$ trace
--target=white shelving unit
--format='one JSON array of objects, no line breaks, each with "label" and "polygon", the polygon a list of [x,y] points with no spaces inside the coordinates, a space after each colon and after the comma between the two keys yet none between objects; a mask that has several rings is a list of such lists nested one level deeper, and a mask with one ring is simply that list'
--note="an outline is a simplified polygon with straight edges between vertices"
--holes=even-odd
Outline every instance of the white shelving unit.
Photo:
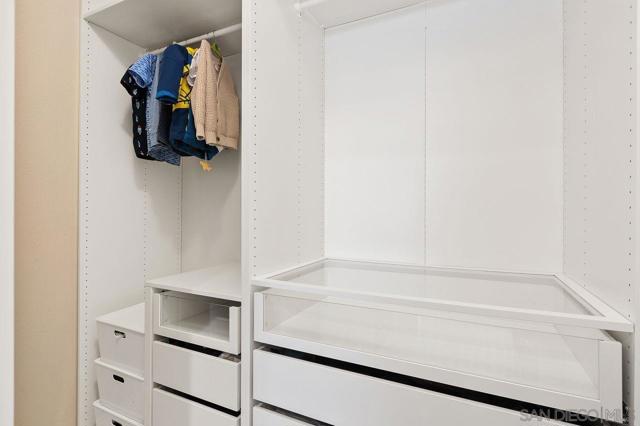
[{"label": "white shelving unit", "polygon": [[[165,46],[173,42],[177,42],[237,24],[241,22],[241,2],[225,0],[206,1],[202,0],[187,0],[179,2],[147,0],[114,0],[84,14],[84,19],[88,22],[101,27],[141,47],[151,50]],[[223,37],[219,42],[224,53],[230,56],[241,52],[241,34],[237,32]]]}]

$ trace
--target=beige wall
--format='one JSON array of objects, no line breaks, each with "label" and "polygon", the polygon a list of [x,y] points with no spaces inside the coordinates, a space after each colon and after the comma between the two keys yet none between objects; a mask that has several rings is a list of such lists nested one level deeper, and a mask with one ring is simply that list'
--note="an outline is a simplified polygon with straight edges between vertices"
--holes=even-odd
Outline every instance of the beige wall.
[{"label": "beige wall", "polygon": [[79,0],[16,0],[16,291],[16,403],[16,426],[72,426],[76,424],[77,280],[78,126],[79,58]]}]

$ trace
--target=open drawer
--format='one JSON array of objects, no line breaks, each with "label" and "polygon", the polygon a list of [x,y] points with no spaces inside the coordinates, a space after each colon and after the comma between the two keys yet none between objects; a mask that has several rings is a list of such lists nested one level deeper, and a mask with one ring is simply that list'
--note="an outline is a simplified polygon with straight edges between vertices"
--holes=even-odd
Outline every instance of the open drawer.
[{"label": "open drawer", "polygon": [[158,335],[233,354],[240,354],[240,324],[241,310],[239,302],[230,301],[186,294],[170,291],[154,294],[153,305],[153,332]]},{"label": "open drawer", "polygon": [[599,330],[489,317],[357,300],[272,289],[255,294],[254,339],[260,342],[463,388],[566,411],[599,413],[602,418],[618,420],[622,413],[622,364],[621,345],[606,333]]}]

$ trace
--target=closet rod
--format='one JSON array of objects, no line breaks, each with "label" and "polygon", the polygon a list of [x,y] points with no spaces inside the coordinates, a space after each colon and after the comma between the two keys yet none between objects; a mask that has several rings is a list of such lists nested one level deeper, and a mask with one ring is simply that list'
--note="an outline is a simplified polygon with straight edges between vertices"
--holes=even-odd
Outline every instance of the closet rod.
[{"label": "closet rod", "polygon": [[[242,24],[238,23],[206,34],[189,39],[173,44],[178,44],[184,46],[188,45],[193,44],[202,40],[214,38],[219,37],[238,31],[242,30]],[[164,51],[167,47],[163,47],[152,51],[147,53],[158,54]]]}]

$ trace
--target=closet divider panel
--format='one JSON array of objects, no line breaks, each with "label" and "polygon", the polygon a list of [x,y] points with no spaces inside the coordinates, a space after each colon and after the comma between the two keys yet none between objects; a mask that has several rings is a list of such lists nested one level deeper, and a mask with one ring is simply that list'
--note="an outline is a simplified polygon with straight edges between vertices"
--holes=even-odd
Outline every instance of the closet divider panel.
[{"label": "closet divider panel", "polygon": [[180,168],[136,159],[132,148],[131,99],[119,82],[126,69],[143,52],[141,48],[100,28],[83,22],[81,30],[81,76],[80,135],[79,296],[78,417],[78,425],[90,426],[94,424],[92,403],[98,398],[93,363],[98,356],[97,339],[95,320],[97,316],[143,301],[144,278],[179,272],[180,228]]},{"label": "closet divider panel", "polygon": [[475,1],[427,1],[426,24],[426,106],[427,188],[426,241],[428,265],[519,271],[559,272],[562,266],[562,6],[558,0],[479,0]]},{"label": "closet divider panel", "polygon": [[[637,239],[637,205],[636,201],[638,152],[637,147],[637,47],[637,2],[633,0],[593,0],[586,2],[578,0],[564,0],[565,33],[565,139],[564,143],[565,183],[565,207],[564,272],[632,321],[637,321],[639,284],[636,270],[638,266]],[[615,337],[623,343],[624,372],[624,400],[628,404],[633,424],[640,424],[637,417],[633,419],[634,410],[639,406],[640,395],[634,392],[639,370],[636,349],[638,341],[637,331],[633,334],[618,333]]]},{"label": "closet divider panel", "polygon": [[252,277],[284,268],[322,256],[324,252],[324,223],[323,177],[324,173],[323,118],[323,30],[307,17],[297,12],[293,2],[285,0],[243,0],[243,99],[242,208],[242,256],[244,293],[242,327],[243,348],[242,395],[243,425],[251,425],[252,390],[251,373],[253,342],[253,289],[250,281]]}]

